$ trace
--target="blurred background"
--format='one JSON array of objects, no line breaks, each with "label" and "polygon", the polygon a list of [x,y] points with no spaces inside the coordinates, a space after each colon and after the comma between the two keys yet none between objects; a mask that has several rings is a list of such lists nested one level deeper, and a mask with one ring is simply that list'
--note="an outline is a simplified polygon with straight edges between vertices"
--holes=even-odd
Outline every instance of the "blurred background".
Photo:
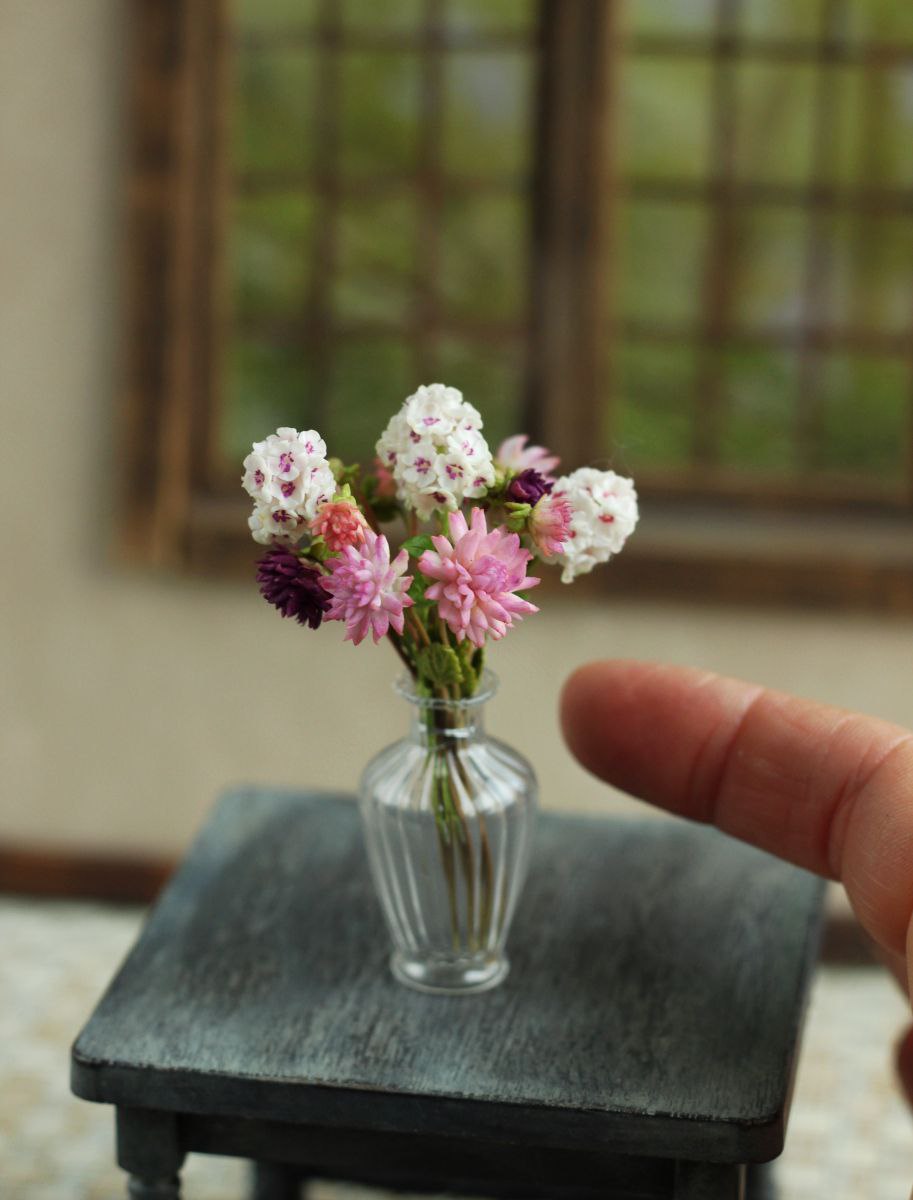
[{"label": "blurred background", "polygon": [[[644,517],[625,554],[598,576],[546,595],[544,609],[495,651],[503,691],[492,717],[503,734],[536,757],[547,804],[602,808],[607,794],[569,762],[554,724],[559,683],[575,664],[600,654],[672,658],[741,675],[913,724],[910,678],[913,593],[913,8],[902,0],[569,0],[245,0],[9,2],[2,6],[3,343],[1,400],[12,451],[6,458],[2,757],[9,777],[0,816],[2,842],[173,855],[183,848],[222,785],[240,780],[353,787],[363,757],[398,734],[404,715],[387,702],[390,658],[282,623],[256,594],[239,464],[251,442],[283,423],[319,429],[342,456],[367,457],[388,416],[418,383],[439,379],[459,387],[484,414],[489,442],[523,429],[561,453],[567,468],[595,462],[636,476]],[[358,732],[335,715],[357,693]]]},{"label": "blurred background", "polygon": [[644,519],[624,555],[597,579],[545,593],[542,609],[491,655],[502,684],[490,725],[536,762],[546,807],[642,811],[585,776],[564,751],[554,718],[561,680],[594,656],[626,655],[688,662],[913,724],[913,5],[901,0],[13,0],[0,3],[0,409],[6,434],[0,748],[0,886],[147,899],[226,785],[243,781],[351,789],[367,756],[402,733],[406,716],[389,699],[392,657],[280,621],[256,594],[239,465],[250,444],[281,424],[318,428],[340,456],[365,458],[388,417],[419,382],[457,385],[483,414],[490,443],[523,429],[561,453],[566,469],[593,462],[637,477]]}]

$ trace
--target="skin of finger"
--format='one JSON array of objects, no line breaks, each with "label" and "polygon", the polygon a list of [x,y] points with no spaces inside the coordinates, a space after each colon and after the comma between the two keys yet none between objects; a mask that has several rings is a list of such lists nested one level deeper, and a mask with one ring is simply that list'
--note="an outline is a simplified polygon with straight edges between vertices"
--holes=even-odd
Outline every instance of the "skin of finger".
[{"label": "skin of finger", "polygon": [[562,697],[562,724],[569,747],[588,770],[628,792],[691,819],[713,823],[726,832],[816,872],[842,879],[862,925],[892,955],[904,954],[913,905],[913,735],[895,725],[693,669],[612,660],[582,667],[567,682]]}]

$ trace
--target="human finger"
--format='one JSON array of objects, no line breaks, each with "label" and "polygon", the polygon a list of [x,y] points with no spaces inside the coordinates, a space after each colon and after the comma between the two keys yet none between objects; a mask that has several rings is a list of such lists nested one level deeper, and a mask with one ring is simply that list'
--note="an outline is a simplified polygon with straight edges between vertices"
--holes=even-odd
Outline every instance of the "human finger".
[{"label": "human finger", "polygon": [[607,661],[580,668],[566,683],[562,699],[562,721],[567,744],[587,769],[624,790],[685,817],[706,822],[810,870],[842,880],[861,923],[888,953],[904,956],[913,903],[913,734],[889,723],[693,669],[625,661]]}]

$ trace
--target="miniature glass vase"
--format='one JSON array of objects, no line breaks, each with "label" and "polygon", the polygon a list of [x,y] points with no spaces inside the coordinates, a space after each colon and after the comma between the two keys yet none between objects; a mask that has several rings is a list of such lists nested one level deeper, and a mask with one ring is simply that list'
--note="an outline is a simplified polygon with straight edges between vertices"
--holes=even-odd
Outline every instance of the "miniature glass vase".
[{"label": "miniature glass vase", "polygon": [[483,991],[499,985],[509,971],[504,944],[527,872],[537,805],[537,782],[532,768],[521,754],[485,734],[482,718],[484,703],[495,694],[497,679],[486,670],[472,698],[451,700],[419,695],[408,676],[395,689],[413,706],[410,734],[379,753],[366,767],[360,785],[360,804],[371,871],[393,943],[392,972],[399,981],[421,991],[452,994]]}]

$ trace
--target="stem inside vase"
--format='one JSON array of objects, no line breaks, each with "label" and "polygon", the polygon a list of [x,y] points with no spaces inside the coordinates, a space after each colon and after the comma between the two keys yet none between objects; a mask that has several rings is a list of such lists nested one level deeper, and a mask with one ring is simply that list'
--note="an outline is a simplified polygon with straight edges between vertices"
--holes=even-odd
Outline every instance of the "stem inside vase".
[{"label": "stem inside vase", "polygon": [[487,672],[477,696],[459,699],[418,695],[408,683],[398,689],[414,707],[412,734],[384,751],[367,767],[362,783],[362,811],[372,872],[394,944],[393,969],[398,979],[422,990],[454,992],[481,990],[499,983],[508,970],[503,945],[526,871],[536,799],[536,782],[529,764],[514,751],[485,734],[481,709],[494,690],[494,680]]}]

